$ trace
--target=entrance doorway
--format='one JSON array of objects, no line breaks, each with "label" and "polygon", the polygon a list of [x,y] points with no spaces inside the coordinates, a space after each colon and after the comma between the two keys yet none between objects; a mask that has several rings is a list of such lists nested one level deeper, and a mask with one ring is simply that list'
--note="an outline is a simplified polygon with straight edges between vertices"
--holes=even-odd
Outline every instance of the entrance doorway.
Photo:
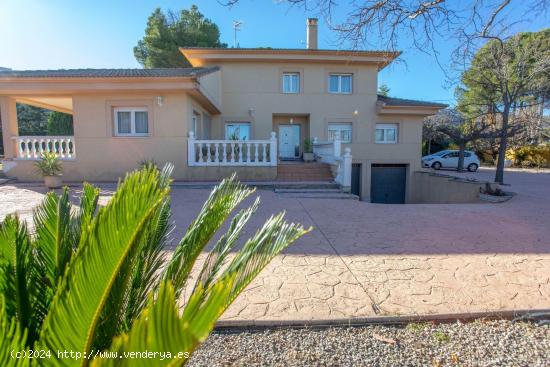
[{"label": "entrance doorway", "polygon": [[300,154],[300,125],[279,125],[279,158],[298,158]]}]

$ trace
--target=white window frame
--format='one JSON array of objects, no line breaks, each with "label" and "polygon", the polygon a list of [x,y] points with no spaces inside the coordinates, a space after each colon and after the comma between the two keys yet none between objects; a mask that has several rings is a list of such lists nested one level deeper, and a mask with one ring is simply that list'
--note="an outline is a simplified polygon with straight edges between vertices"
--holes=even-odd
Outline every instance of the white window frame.
[{"label": "white window frame", "polygon": [[[283,94],[299,94],[300,92],[300,73],[298,72],[283,72],[282,75],[282,90]],[[288,76],[296,76],[296,80],[295,91],[292,91],[292,87],[290,91],[285,90],[285,77]],[[292,79],[294,78],[289,78],[290,81],[294,80]],[[293,83],[288,83],[291,84]]]},{"label": "white window frame", "polygon": [[[114,107],[114,128],[115,136],[122,137],[146,137],[150,135],[150,122],[149,117],[148,108],[144,107]],[[148,133],[136,133],[135,124],[135,112],[147,112],[147,127]],[[118,128],[118,112],[130,112],[130,133],[119,133]]]},{"label": "white window frame", "polygon": [[[332,94],[352,94],[353,92],[353,73],[329,73],[328,80],[328,92]],[[345,76],[349,76],[350,78],[350,90],[351,91],[347,92],[342,91],[342,77],[344,77]],[[331,84],[330,81],[331,77],[335,77],[334,76],[338,77],[338,87],[337,91],[332,91],[330,88]]]},{"label": "white window frame", "polygon": [[[398,133],[399,129],[397,123],[389,123],[381,124],[377,123],[376,125],[375,134],[375,143],[380,144],[397,144],[398,142]],[[395,135],[394,133],[395,139],[393,140],[387,140],[387,135],[386,131],[388,131],[389,130],[395,130]],[[379,130],[383,130],[384,132],[384,139],[382,140],[377,140],[376,131]]]},{"label": "white window frame", "polygon": [[[330,138],[330,130],[334,130],[338,130],[340,135],[340,141],[343,143],[351,143],[353,140],[353,123],[351,122],[329,122],[327,126],[327,137],[329,141],[333,141]],[[348,140],[343,140],[342,138],[342,134],[341,132],[345,130],[349,130],[350,132],[350,139]],[[330,127],[338,127],[335,129]]]},{"label": "white window frame", "polygon": [[[225,125],[225,140],[230,140],[230,138],[228,134],[228,127],[231,125],[248,126],[249,130],[249,135],[252,135],[252,129],[251,122],[243,121],[238,121],[234,122],[226,122]],[[252,136],[248,136],[247,135],[246,140],[252,140],[251,137]]]}]

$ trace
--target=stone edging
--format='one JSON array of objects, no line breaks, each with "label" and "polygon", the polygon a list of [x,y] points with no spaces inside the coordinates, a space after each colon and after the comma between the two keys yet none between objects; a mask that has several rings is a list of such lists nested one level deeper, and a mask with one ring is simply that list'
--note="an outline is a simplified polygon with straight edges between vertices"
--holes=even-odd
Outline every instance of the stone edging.
[{"label": "stone edging", "polygon": [[401,325],[420,322],[449,323],[458,321],[465,322],[473,321],[478,319],[493,320],[504,320],[524,319],[535,320],[539,319],[550,318],[550,308],[548,309],[520,310],[488,311],[484,311],[465,313],[431,314],[421,315],[385,316],[380,316],[357,318],[322,319],[312,320],[226,320],[218,321],[213,331],[221,332],[261,331],[261,330],[277,328],[302,328],[321,329],[331,327],[341,327],[375,325]]}]

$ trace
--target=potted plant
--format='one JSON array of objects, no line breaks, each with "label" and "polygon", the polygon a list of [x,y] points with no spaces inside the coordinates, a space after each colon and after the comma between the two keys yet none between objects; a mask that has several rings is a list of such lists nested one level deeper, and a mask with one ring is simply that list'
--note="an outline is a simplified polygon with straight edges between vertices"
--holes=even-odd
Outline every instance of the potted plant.
[{"label": "potted plant", "polygon": [[310,162],[314,161],[314,156],[312,143],[311,139],[308,138],[304,140],[304,147],[303,160],[306,162]]},{"label": "potted plant", "polygon": [[62,166],[61,162],[55,153],[43,153],[41,159],[35,163],[35,165],[38,171],[44,178],[44,182],[45,186],[51,189],[61,187],[62,183]]}]

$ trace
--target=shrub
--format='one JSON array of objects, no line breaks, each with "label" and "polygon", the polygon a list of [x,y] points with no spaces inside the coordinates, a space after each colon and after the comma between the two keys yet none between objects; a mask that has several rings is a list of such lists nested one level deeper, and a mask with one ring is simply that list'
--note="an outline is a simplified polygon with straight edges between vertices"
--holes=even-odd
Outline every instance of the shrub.
[{"label": "shrub", "polygon": [[73,122],[73,116],[69,114],[55,111],[54,111],[48,116],[47,125],[47,135],[60,135],[62,136],[67,135],[74,135]]},{"label": "shrub", "polygon": [[[252,205],[237,212],[232,218],[227,230],[220,236],[207,256],[193,284],[189,284],[190,274],[200,254],[238,205],[254,191],[236,182],[234,176],[221,182],[211,194],[170,257],[162,252],[172,230],[170,222],[170,165],[160,171],[151,165],[127,175],[105,207],[98,209],[99,189],[84,183],[79,210],[73,210],[67,187],[60,194],[48,193],[44,201],[33,213],[34,235],[30,234],[26,222],[9,215],[0,225],[0,365],[136,365],[183,365],[186,361],[177,357],[180,352],[191,354],[208,335],[216,321],[241,292],[280,251],[308,231],[300,225],[284,222],[284,212],[271,217],[238,251],[233,250],[242,231],[259,206],[259,197]],[[133,352],[163,353],[164,359],[158,354],[150,359],[93,359],[94,352],[107,350],[120,356]],[[11,353],[29,349],[40,350],[50,355],[44,359],[14,359]],[[181,310],[178,306],[186,286],[192,289]],[[63,358],[63,350],[80,354],[71,358]]]},{"label": "shrub", "polygon": [[313,144],[311,139],[307,138],[305,139],[304,140],[304,153],[312,153],[313,151]]},{"label": "shrub", "polygon": [[41,159],[34,164],[38,172],[43,176],[54,176],[58,175],[62,173],[62,164],[61,162],[55,153],[49,152],[51,153],[43,153]]},{"label": "shrub", "polygon": [[515,165],[520,165],[524,167],[550,167],[550,145],[539,145],[537,146],[524,146],[518,149],[512,150],[508,150],[506,154],[507,158],[513,160]]}]

